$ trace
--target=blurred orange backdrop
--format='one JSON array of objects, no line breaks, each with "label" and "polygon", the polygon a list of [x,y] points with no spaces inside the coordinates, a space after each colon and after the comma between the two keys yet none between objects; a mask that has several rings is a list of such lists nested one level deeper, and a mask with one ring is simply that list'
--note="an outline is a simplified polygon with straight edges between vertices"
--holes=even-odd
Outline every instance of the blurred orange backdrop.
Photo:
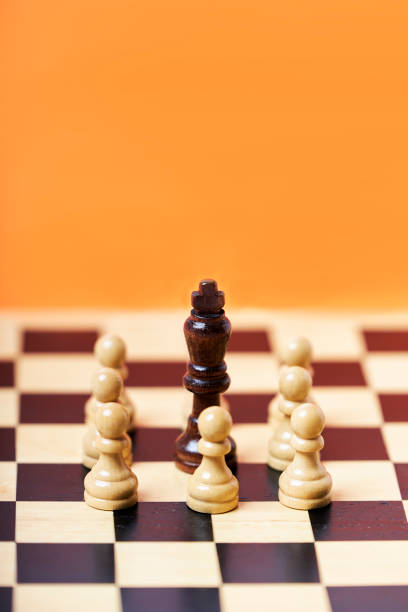
[{"label": "blurred orange backdrop", "polygon": [[228,306],[407,306],[408,144],[408,2],[365,0],[275,2],[270,0],[199,2],[183,1],[3,0],[0,8],[1,104],[1,271],[1,306],[80,306],[167,307],[184,305],[201,277],[214,276],[227,293]]}]

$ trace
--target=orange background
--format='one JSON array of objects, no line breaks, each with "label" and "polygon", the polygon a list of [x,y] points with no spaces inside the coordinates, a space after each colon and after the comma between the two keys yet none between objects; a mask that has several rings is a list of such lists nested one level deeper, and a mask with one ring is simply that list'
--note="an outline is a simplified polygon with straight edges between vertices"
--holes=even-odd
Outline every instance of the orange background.
[{"label": "orange background", "polygon": [[407,242],[408,210],[408,3],[404,0],[287,1],[262,0],[201,2],[188,1],[46,0],[3,0],[0,9],[1,252],[0,298],[2,306],[103,306],[148,307],[180,306],[201,277],[214,276],[226,293],[229,306],[408,306]]}]

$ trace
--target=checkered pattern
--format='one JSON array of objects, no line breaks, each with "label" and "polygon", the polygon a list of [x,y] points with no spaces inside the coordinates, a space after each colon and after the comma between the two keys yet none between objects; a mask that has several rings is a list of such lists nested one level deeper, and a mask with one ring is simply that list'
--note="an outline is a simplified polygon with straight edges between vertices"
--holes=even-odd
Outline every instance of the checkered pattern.
[{"label": "checkered pattern", "polygon": [[[228,395],[239,459],[240,505],[236,512],[211,516],[191,512],[185,505],[185,480],[172,465],[173,442],[179,432],[182,407],[188,395],[180,385],[186,358],[182,327],[184,313],[130,315],[110,313],[9,315],[0,319],[0,606],[1,611],[88,610],[116,612],[133,610],[242,612],[256,605],[257,611],[322,611],[397,612],[408,610],[408,314],[395,319],[382,315],[318,316],[249,311],[232,314],[233,334],[226,359],[232,382]],[[275,352],[288,336],[299,333],[309,336],[315,348],[313,396],[327,414],[323,457],[335,483],[332,505],[309,513],[285,508],[277,502],[278,474],[264,464],[268,437],[267,406],[276,391],[278,363]],[[106,329],[122,334],[129,346],[128,390],[137,407],[138,428],[133,441],[134,470],[139,479],[139,502],[136,507],[112,513],[92,509],[82,502],[85,470],[81,465],[81,443],[84,432],[83,409],[95,364],[92,353],[95,338]]]}]

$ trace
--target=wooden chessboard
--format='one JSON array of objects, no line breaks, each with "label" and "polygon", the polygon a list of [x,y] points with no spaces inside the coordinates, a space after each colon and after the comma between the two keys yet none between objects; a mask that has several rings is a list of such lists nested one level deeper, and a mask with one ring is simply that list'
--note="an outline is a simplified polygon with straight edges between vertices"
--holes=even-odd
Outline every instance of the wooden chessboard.
[{"label": "wooden chessboard", "polygon": [[[240,506],[237,511],[213,517],[194,513],[185,506],[184,481],[173,468],[172,455],[187,392],[180,386],[187,356],[181,327],[187,312],[149,313],[4,313],[0,319],[0,603],[1,611],[145,611],[246,612],[253,607],[258,611],[407,612],[408,601],[408,314],[363,314],[337,315],[252,311],[228,313],[234,329],[226,360],[232,381],[228,394],[239,458]],[[277,502],[278,474],[265,465],[268,435],[267,406],[278,385],[276,350],[285,339],[300,332],[310,338],[315,350],[313,395],[327,415],[323,458],[334,480],[334,500],[330,507],[310,512],[289,510]],[[139,502],[136,508],[112,513],[95,510],[84,505],[80,442],[84,433],[83,408],[95,364],[91,349],[97,336],[106,330],[120,333],[129,345],[129,391],[138,408],[138,429],[133,441],[134,469],[139,479]]]}]

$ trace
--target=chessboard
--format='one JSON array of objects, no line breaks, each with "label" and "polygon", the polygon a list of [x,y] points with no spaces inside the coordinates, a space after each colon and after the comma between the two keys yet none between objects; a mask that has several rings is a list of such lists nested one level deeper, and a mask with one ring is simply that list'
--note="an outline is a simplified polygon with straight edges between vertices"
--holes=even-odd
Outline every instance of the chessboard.
[{"label": "chessboard", "polygon": [[[189,312],[85,312],[4,312],[0,318],[0,605],[2,612],[78,611],[243,612],[255,607],[258,612],[334,611],[400,612],[408,610],[408,313],[315,313],[248,310],[227,312],[233,329],[226,359],[232,382],[227,394],[234,423],[232,434],[237,444],[240,505],[235,512],[211,516],[193,512],[185,506],[185,482],[173,465],[174,441],[180,431],[182,406],[189,395],[181,386],[187,354],[181,326]],[[279,345],[297,333],[309,337],[314,347],[314,398],[326,413],[325,446],[321,456],[334,481],[333,502],[325,508],[308,512],[286,508],[277,501],[278,474],[265,465],[268,436],[267,407],[277,388]],[[127,341],[129,375],[126,388],[137,407],[138,427],[133,439],[133,468],[139,479],[139,502],[134,508],[112,512],[97,511],[83,503],[83,479],[86,471],[81,465],[81,443],[84,432],[84,405],[96,365],[92,352],[97,335],[108,331],[120,334]]]}]

